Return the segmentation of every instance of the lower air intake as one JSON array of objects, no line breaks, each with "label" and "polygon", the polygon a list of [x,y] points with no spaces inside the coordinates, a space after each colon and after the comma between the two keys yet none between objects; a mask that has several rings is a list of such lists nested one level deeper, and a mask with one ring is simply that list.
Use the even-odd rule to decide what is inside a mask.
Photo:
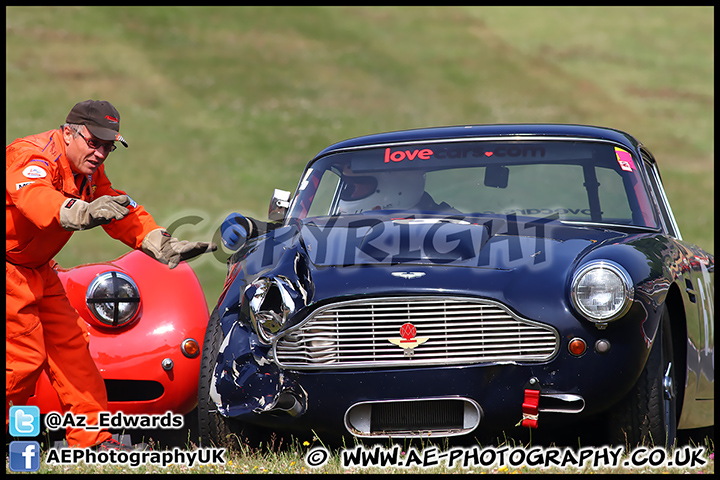
[{"label": "lower air intake", "polygon": [[393,437],[397,438],[426,436],[441,437],[460,435],[468,433],[476,428],[481,418],[480,408],[474,401],[464,398],[438,398],[436,399],[416,399],[373,402],[364,402],[353,405],[346,413],[345,418],[346,427],[353,435],[361,437]]}]

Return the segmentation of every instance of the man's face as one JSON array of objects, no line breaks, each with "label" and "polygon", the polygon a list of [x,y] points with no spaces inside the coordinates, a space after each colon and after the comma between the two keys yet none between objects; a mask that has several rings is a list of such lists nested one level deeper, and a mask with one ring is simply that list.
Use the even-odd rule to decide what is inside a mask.
[{"label": "man's face", "polygon": [[66,155],[69,160],[73,172],[85,175],[92,175],[105,160],[113,148],[114,143],[100,140],[92,135],[84,125],[75,137],[72,128],[65,126],[63,134],[66,145]]}]

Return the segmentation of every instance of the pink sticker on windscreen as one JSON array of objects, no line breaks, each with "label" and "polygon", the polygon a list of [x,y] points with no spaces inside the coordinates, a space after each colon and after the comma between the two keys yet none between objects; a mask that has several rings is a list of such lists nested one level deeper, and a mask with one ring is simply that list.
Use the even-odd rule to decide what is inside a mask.
[{"label": "pink sticker on windscreen", "polygon": [[631,172],[635,167],[632,157],[630,153],[620,148],[615,147],[615,151],[618,163],[623,171],[627,171]]}]

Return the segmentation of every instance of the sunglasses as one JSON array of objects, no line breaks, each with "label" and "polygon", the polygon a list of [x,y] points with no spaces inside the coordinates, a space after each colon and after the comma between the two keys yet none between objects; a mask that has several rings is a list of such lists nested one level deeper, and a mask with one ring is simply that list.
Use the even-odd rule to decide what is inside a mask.
[{"label": "sunglasses", "polygon": [[94,139],[89,139],[85,137],[81,132],[76,132],[81,136],[88,146],[89,148],[97,150],[104,148],[112,152],[116,150],[117,146],[112,142],[99,142]]}]

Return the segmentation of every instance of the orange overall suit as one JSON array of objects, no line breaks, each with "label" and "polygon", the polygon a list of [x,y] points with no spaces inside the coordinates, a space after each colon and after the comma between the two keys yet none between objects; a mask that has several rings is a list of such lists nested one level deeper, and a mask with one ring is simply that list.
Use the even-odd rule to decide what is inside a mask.
[{"label": "orange overall suit", "polygon": [[[96,424],[98,412],[107,410],[107,396],[104,382],[89,352],[87,327],[77,312],[70,303],[52,263],[53,258],[69,240],[73,232],[65,230],[59,223],[59,210],[67,198],[75,198],[88,202],[105,195],[125,195],[122,191],[113,189],[102,164],[92,176],[79,175],[75,178],[66,155],[61,130],[53,130],[16,140],[6,147],[6,429],[10,405],[24,405],[32,394],[41,371],[45,369],[65,411],[87,416],[88,424]],[[108,234],[134,249],[139,249],[145,235],[159,227],[143,207],[132,202],[129,215],[102,226]],[[109,439],[111,435],[107,430],[91,431],[68,427],[66,436],[69,446],[84,447],[93,446]]]}]

